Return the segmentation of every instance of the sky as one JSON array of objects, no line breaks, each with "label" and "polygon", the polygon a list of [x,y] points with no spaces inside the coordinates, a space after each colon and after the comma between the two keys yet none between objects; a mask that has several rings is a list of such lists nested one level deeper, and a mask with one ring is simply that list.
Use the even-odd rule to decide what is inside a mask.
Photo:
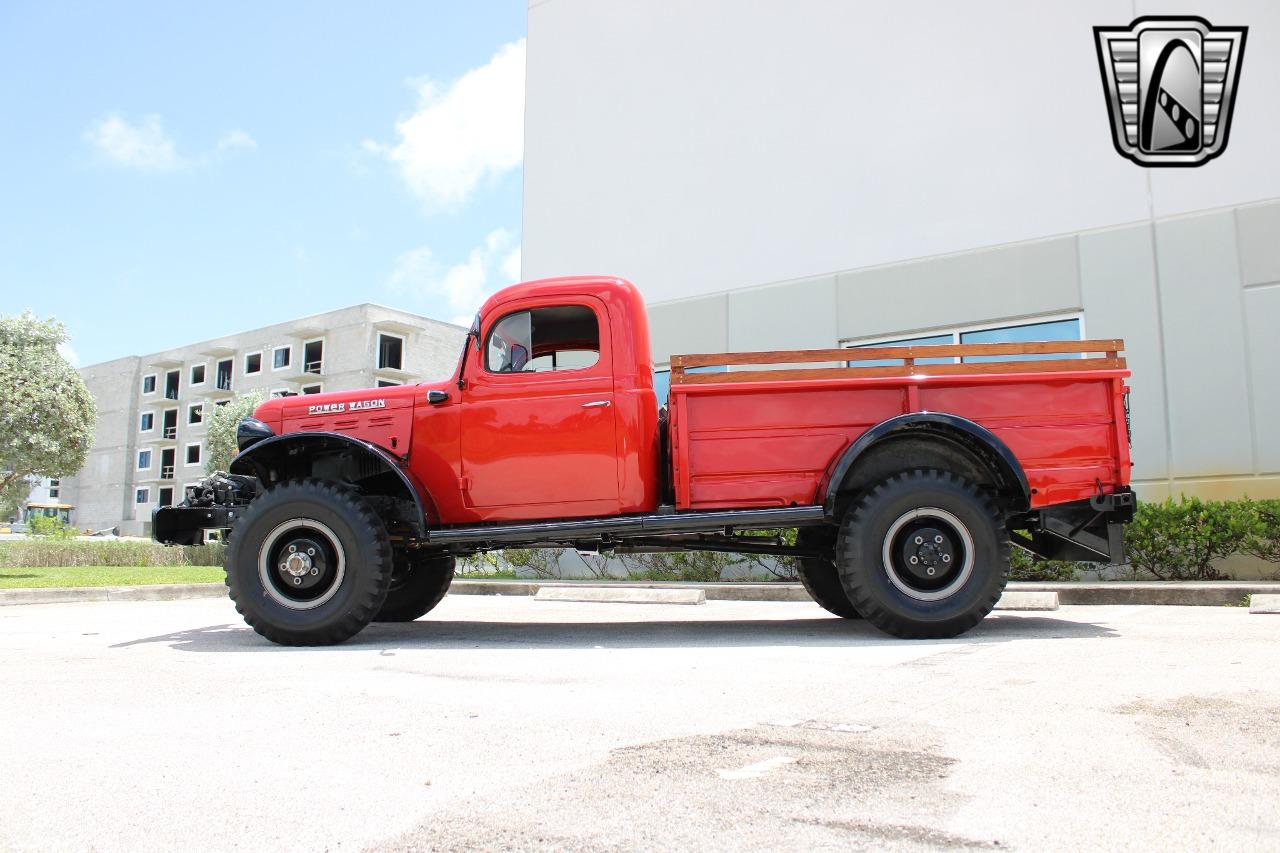
[{"label": "sky", "polygon": [[519,278],[526,4],[520,0],[376,2],[77,3],[7,0],[0,4],[0,289],[0,315],[28,310],[64,321],[71,336],[67,357],[81,367],[126,355],[139,355],[363,302],[375,302],[465,324],[488,293]]}]

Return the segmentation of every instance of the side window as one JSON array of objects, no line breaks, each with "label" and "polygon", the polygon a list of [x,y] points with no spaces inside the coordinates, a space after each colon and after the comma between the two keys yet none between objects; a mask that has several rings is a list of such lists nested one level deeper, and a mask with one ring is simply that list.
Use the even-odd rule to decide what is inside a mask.
[{"label": "side window", "polygon": [[584,369],[595,365],[599,361],[600,339],[599,325],[594,311],[584,306],[558,306],[517,312],[506,316],[495,325],[489,334],[485,364],[487,370],[500,373],[517,372],[545,372]]}]

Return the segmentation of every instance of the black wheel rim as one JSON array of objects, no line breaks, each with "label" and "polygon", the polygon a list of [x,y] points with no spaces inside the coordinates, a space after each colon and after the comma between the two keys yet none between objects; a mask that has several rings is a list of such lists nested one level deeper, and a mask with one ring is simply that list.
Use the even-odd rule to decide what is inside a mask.
[{"label": "black wheel rim", "polygon": [[324,604],[336,594],[345,576],[346,556],[340,540],[329,527],[312,519],[299,518],[287,521],[275,527],[264,539],[259,551],[259,576],[267,596],[280,605],[293,610],[309,610]]},{"label": "black wheel rim", "polygon": [[948,511],[934,507],[923,507],[906,512],[890,525],[885,535],[882,550],[884,570],[891,584],[906,596],[923,601],[937,601],[948,597],[960,589],[972,574],[974,559],[974,546],[972,535],[960,519]]}]

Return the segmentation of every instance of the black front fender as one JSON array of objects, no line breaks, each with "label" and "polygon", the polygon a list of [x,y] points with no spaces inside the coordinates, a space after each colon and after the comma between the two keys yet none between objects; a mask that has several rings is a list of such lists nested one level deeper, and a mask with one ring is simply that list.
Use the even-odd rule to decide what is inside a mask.
[{"label": "black front fender", "polygon": [[[234,458],[230,466],[231,473],[255,477],[266,487],[285,480],[303,477],[319,477],[323,479],[343,479],[352,482],[377,478],[392,484],[392,496],[412,501],[415,511],[412,519],[404,519],[412,526],[415,537],[426,538],[428,512],[434,509],[426,492],[412,475],[402,467],[401,460],[379,446],[341,433],[329,432],[300,432],[281,435],[257,441]],[[341,478],[318,468],[320,459],[340,458],[347,462]]]}]

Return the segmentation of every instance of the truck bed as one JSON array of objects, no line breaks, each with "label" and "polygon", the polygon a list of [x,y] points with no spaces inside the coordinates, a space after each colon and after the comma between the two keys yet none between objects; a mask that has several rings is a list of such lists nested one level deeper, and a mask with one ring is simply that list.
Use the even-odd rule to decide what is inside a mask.
[{"label": "truck bed", "polygon": [[[942,412],[985,426],[1013,452],[1027,477],[1032,508],[1086,499],[1127,485],[1131,466],[1126,417],[1127,370],[1121,340],[866,348],[673,356],[669,408],[673,484],[677,508],[691,511],[718,508],[809,505],[820,503],[826,479],[839,455],[867,430],[895,416],[916,412]],[[729,366],[730,373],[690,373],[689,367]],[[859,366],[859,362],[887,360],[896,364]],[[1019,360],[974,362],[991,356]]]}]

